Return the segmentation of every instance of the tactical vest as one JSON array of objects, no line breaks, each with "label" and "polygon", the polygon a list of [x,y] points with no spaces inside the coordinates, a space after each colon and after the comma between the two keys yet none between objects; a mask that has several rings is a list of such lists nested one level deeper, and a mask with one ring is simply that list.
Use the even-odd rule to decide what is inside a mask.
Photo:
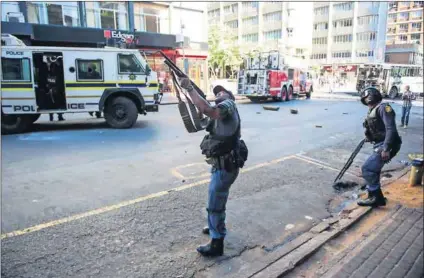
[{"label": "tactical vest", "polygon": [[377,105],[377,106],[370,110],[366,119],[366,125],[367,131],[370,136],[372,141],[376,143],[381,142],[385,140],[386,133],[386,129],[383,121],[378,113],[378,109],[383,104],[381,103]]},{"label": "tactical vest", "polygon": [[223,136],[216,134],[215,127],[216,129],[217,120],[213,120],[211,119],[206,129],[210,133],[205,136],[200,145],[201,150],[203,155],[204,155],[208,158],[217,157],[223,156],[230,153],[232,150],[236,149],[240,136],[240,120],[237,109],[236,111],[239,122],[238,126],[234,134],[229,136]]}]

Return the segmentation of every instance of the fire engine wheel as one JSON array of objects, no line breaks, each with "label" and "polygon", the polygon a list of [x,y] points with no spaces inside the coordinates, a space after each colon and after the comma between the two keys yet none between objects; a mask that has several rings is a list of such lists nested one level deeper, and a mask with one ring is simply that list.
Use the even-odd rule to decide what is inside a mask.
[{"label": "fire engine wheel", "polygon": [[287,96],[287,91],[286,87],[283,87],[283,88],[280,93],[280,97],[279,95],[278,100],[279,101],[281,102],[286,100]]},{"label": "fire engine wheel", "polygon": [[13,134],[25,132],[31,125],[33,122],[30,115],[5,115],[2,111],[1,116],[2,116],[1,125],[1,133],[4,134]]},{"label": "fire engine wheel", "polygon": [[106,121],[110,127],[118,129],[124,129],[132,127],[136,122],[138,117],[138,113],[137,108],[134,102],[130,98],[119,96],[109,101],[105,109],[104,118],[105,116]]},{"label": "fire engine wheel", "polygon": [[306,98],[309,99],[311,98],[311,95],[313,90],[312,85],[309,90],[310,91],[306,93]]},{"label": "fire engine wheel", "polygon": [[287,94],[286,95],[286,101],[289,101],[293,99],[293,88],[294,87],[290,86]]}]

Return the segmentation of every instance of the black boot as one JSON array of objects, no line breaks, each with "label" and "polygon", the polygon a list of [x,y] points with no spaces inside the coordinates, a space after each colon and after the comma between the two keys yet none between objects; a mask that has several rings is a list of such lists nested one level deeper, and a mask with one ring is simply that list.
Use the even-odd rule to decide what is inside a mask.
[{"label": "black boot", "polygon": [[58,115],[58,121],[64,121],[65,119],[64,120],[63,115],[64,114],[60,113]]},{"label": "black boot", "polygon": [[386,201],[380,188],[378,190],[374,191],[369,191],[368,194],[368,198],[364,200],[360,200],[356,203],[360,206],[369,206],[373,207],[384,206],[386,205]]},{"label": "black boot", "polygon": [[210,243],[198,247],[197,250],[201,255],[206,256],[221,256],[223,255],[224,247],[224,239],[222,238],[218,239],[212,239]]},{"label": "black boot", "polygon": [[209,228],[210,227],[206,226],[202,229],[202,233],[206,235],[209,235]]}]

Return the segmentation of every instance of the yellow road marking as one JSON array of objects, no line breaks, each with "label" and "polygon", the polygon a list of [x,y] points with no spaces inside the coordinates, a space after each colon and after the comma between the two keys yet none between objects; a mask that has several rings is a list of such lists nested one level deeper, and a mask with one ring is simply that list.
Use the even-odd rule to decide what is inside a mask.
[{"label": "yellow road marking", "polygon": [[199,165],[205,165],[205,162],[199,162],[197,163],[192,163],[179,166],[175,167],[176,168],[171,169],[171,174],[172,174],[176,177],[182,179],[193,179],[202,178],[210,176],[210,173],[208,172],[195,176],[185,176],[177,170]]},{"label": "yellow road marking", "polygon": [[[211,179],[205,179],[196,182],[184,185],[168,190],[162,191],[145,196],[140,197],[132,200],[124,201],[117,204],[96,209],[82,213],[40,224],[27,228],[6,233],[1,235],[1,239],[3,239],[22,235],[42,230],[47,228],[74,221],[80,219],[108,212],[139,203],[147,200],[156,198],[161,197],[170,193],[174,191],[181,191],[197,186],[203,185],[209,183]],[[262,163],[243,169],[239,172],[244,173],[271,165],[290,159],[295,158],[324,167],[328,167],[300,158],[293,155],[288,156],[273,160],[269,162]],[[329,167],[334,170],[338,170],[333,168]]]}]

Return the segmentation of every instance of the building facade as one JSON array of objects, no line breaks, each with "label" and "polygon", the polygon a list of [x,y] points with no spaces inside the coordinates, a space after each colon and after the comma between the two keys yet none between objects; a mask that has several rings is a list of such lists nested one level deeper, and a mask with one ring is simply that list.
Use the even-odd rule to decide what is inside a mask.
[{"label": "building facade", "polygon": [[209,2],[207,8],[209,26],[219,25],[223,31],[233,34],[240,47],[242,53],[247,53],[254,50],[264,51],[279,50],[283,55],[301,60],[308,60],[310,52],[310,37],[312,31],[308,20],[312,21],[312,16],[307,16],[312,10],[312,2],[292,2],[294,3],[272,1],[264,2],[251,1],[249,2]]},{"label": "building facade", "polygon": [[[8,33],[16,36],[29,45],[94,47],[115,46],[136,48],[153,53],[158,50],[164,51],[176,62],[182,65],[191,78],[195,79],[201,88],[207,88],[206,78],[201,78],[207,71],[207,24],[204,6],[188,5],[181,2],[134,2],[130,1],[110,2],[97,1],[93,2],[74,1],[70,2],[31,2],[6,1],[1,3],[2,17],[2,33]],[[155,59],[156,55],[147,55],[149,62],[154,70],[158,71],[160,78],[166,79],[166,70],[163,66],[162,60]],[[197,24],[188,24],[188,19],[195,19]]]},{"label": "building facade", "polygon": [[312,47],[311,62],[315,64],[334,64],[384,62],[385,53],[387,14],[388,6],[387,2],[315,2],[313,9],[313,24]]},{"label": "building facade", "polygon": [[393,1],[389,3],[388,12],[386,50],[386,62],[392,63],[409,64],[422,64],[423,62],[424,25],[423,20],[424,1],[404,1],[398,2]]}]

